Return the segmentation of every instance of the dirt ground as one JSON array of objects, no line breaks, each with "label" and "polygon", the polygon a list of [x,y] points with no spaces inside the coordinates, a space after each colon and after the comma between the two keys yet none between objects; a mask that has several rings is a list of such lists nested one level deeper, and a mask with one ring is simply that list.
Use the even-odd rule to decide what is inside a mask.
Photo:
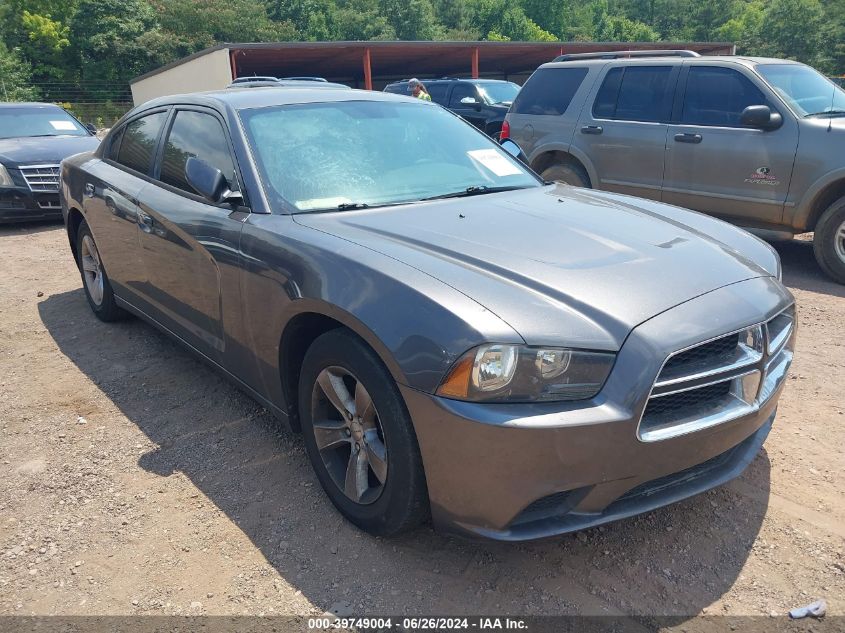
[{"label": "dirt ground", "polygon": [[704,614],[773,615],[824,597],[830,614],[845,614],[845,457],[845,288],[827,280],[814,263],[808,241],[776,243],[784,261],[785,281],[797,298],[801,322],[796,357],[773,431],[763,450],[741,478],[715,491],[639,518],[543,542],[520,545],[460,542],[423,528],[396,540],[371,539],[345,522],[330,506],[312,473],[298,436],[280,428],[269,413],[139,319],[103,325],[89,311],[61,226],[41,225],[0,229],[0,615],[46,614],[320,614],[332,608],[360,613],[423,614]]}]

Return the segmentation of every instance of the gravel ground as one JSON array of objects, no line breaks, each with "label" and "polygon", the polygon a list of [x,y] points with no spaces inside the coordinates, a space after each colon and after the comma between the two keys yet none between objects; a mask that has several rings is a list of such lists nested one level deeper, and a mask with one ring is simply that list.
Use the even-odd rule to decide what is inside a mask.
[{"label": "gravel ground", "polygon": [[842,482],[845,411],[845,288],[826,280],[813,261],[810,244],[800,240],[776,244],[784,260],[785,281],[798,298],[800,321],[798,349],[773,433],[743,477],[715,491],[639,518],[543,542],[520,545],[463,542],[439,536],[428,527],[391,541],[366,536],[341,519],[320,491],[298,436],[280,427],[269,413],[139,319],[103,325],[88,310],[61,226],[0,227],[0,505],[0,615],[252,614],[320,614],[332,608],[360,613],[446,614],[773,615],[824,597],[830,614],[845,614],[845,492]]}]

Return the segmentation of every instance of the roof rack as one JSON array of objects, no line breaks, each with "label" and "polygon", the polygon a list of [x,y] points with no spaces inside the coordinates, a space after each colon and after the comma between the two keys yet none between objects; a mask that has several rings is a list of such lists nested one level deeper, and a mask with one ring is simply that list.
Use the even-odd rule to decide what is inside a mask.
[{"label": "roof rack", "polygon": [[614,51],[568,54],[561,55],[552,60],[556,62],[596,59],[643,58],[654,57],[701,57],[697,52],[689,50],[629,50],[627,51]]}]

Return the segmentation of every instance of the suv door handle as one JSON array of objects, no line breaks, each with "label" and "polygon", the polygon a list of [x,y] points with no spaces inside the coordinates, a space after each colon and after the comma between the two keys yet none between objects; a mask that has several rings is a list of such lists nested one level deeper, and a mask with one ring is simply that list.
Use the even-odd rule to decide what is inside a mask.
[{"label": "suv door handle", "polygon": [[94,184],[90,183],[86,183],[84,191],[85,196],[89,197],[93,197],[95,194],[95,188]]},{"label": "suv door handle", "polygon": [[685,133],[679,133],[674,136],[675,142],[690,143],[696,144],[701,143],[703,138],[701,134]]},{"label": "suv door handle", "polygon": [[588,125],[581,128],[581,132],[584,134],[598,135],[602,134],[603,130],[601,126],[592,125]]}]

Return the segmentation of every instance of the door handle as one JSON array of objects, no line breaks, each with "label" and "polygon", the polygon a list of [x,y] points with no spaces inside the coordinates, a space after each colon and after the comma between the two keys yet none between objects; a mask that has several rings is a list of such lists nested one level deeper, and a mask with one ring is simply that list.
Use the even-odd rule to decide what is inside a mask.
[{"label": "door handle", "polygon": [[89,197],[93,197],[95,194],[95,186],[91,183],[86,183],[84,190],[84,192],[85,196]]},{"label": "door handle", "polygon": [[689,143],[696,144],[701,143],[703,138],[701,134],[685,133],[679,133],[674,136],[675,142]]},{"label": "door handle", "polygon": [[154,223],[154,219],[149,215],[144,212],[139,210],[138,213],[138,223],[142,231],[147,233],[151,233],[153,229]]},{"label": "door handle", "polygon": [[600,126],[592,125],[588,125],[581,128],[581,132],[584,134],[599,135],[603,133],[603,128]]}]

